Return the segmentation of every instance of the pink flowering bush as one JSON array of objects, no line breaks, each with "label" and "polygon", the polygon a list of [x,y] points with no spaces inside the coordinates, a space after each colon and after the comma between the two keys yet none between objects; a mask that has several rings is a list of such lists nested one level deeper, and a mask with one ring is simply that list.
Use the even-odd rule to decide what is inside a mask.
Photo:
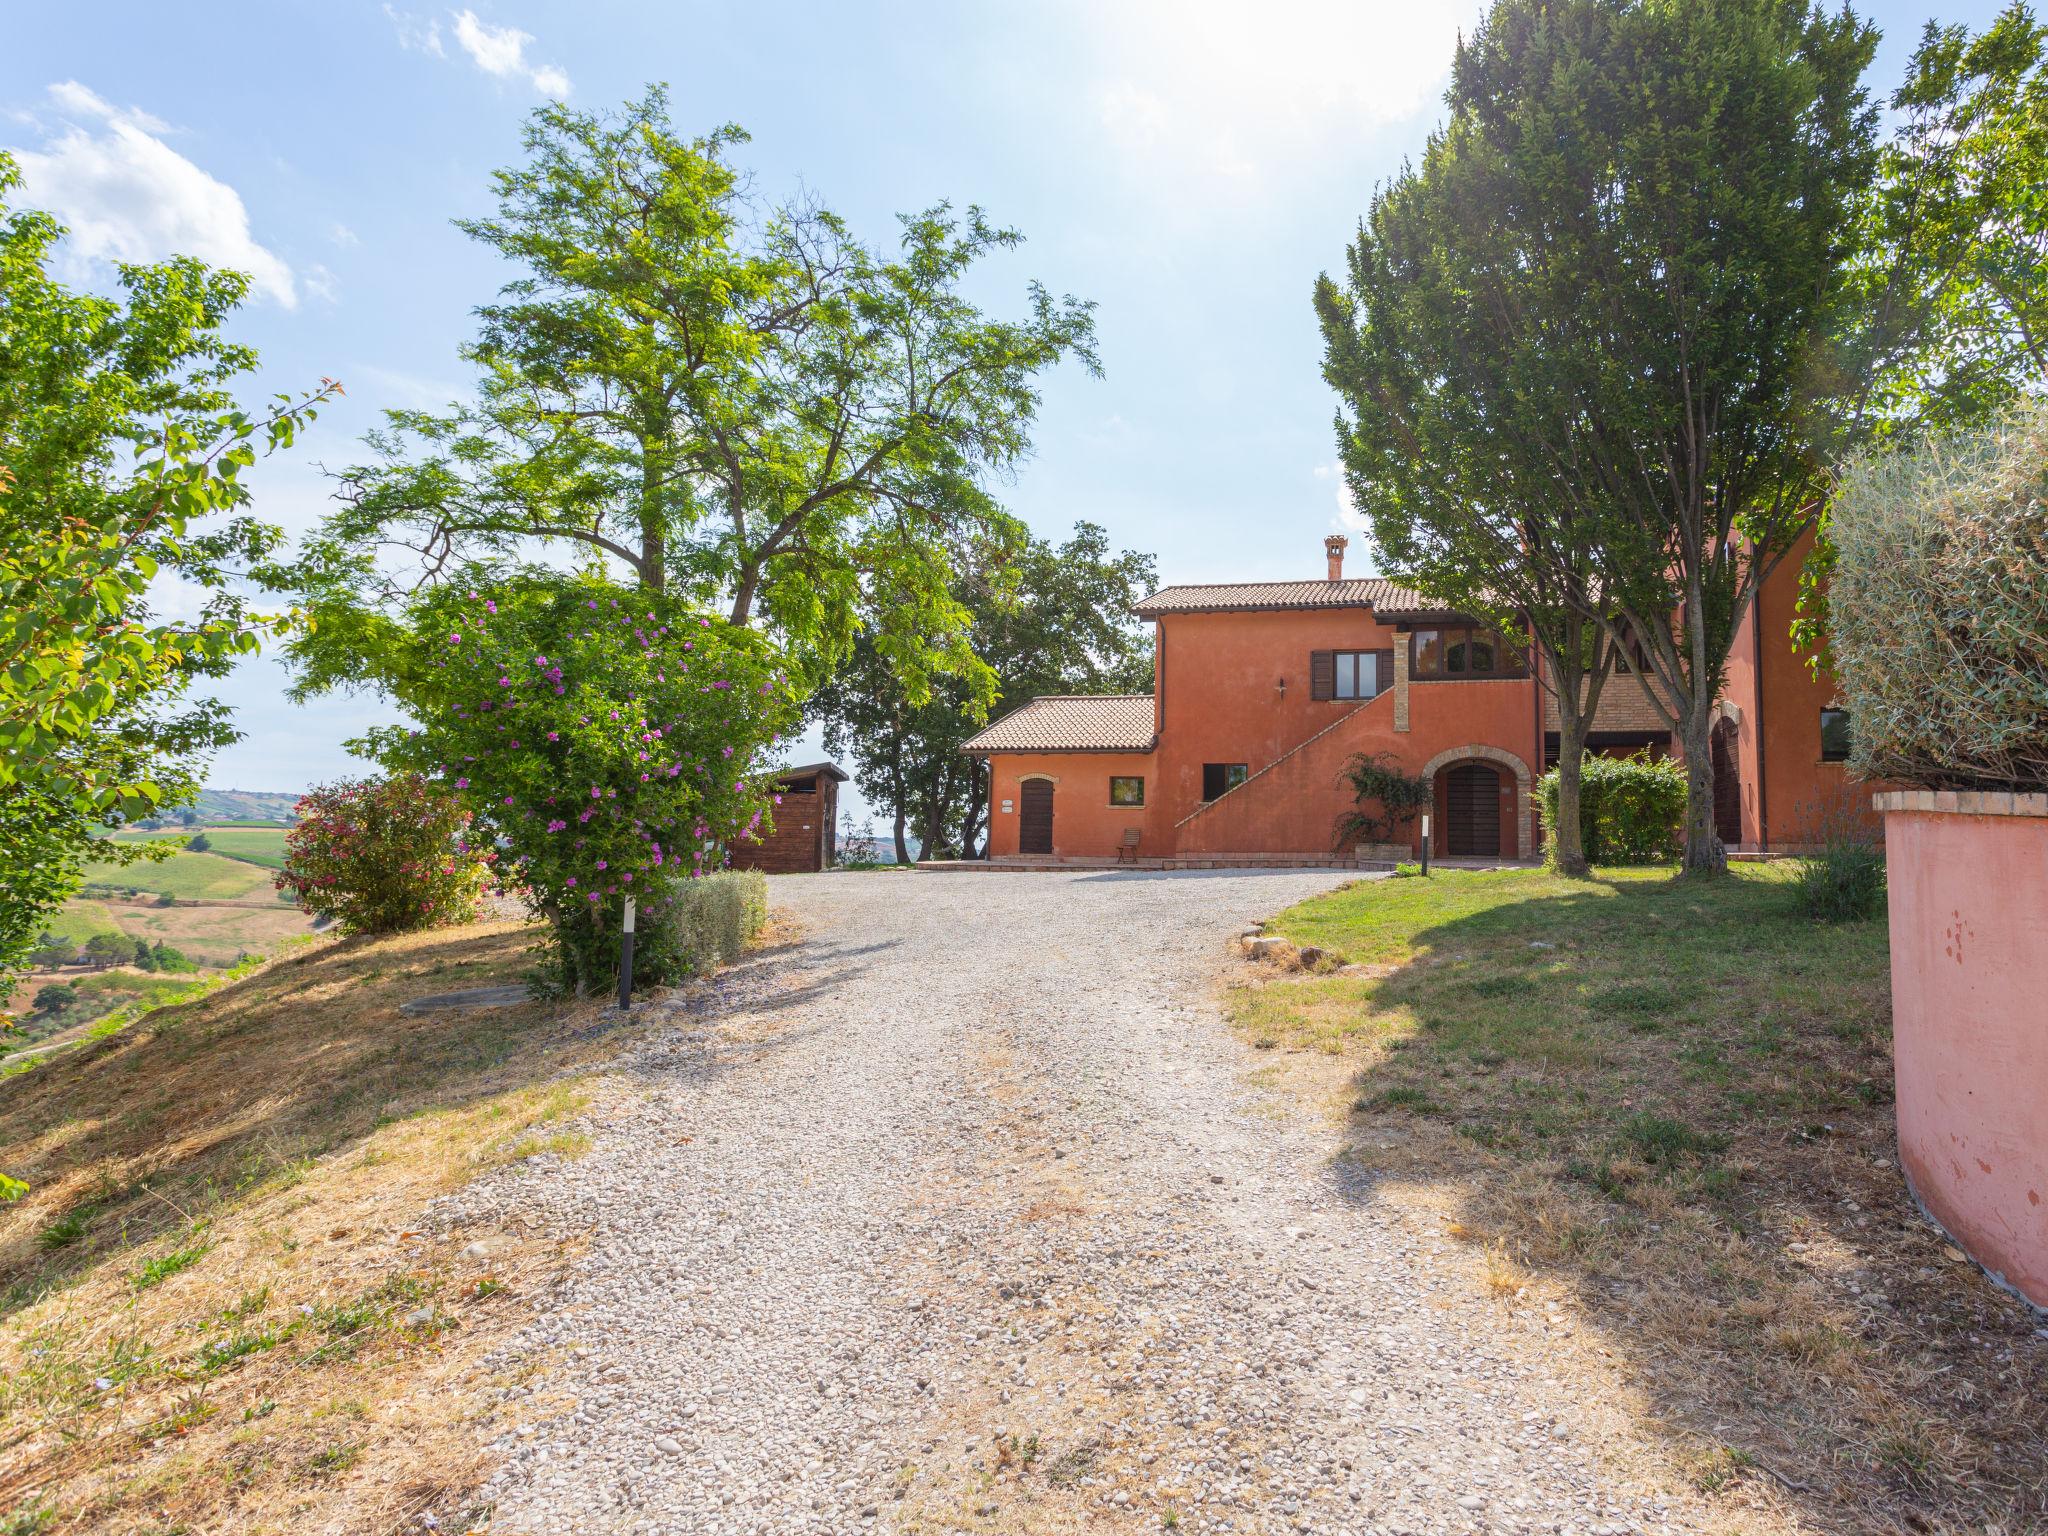
[{"label": "pink flowering bush", "polygon": [[561,990],[597,989],[613,980],[621,911],[627,895],[639,904],[637,976],[659,982],[687,969],[688,957],[665,918],[684,883],[723,866],[727,845],[760,834],[771,808],[755,760],[798,721],[797,699],[775,651],[760,634],[708,617],[683,599],[587,577],[534,573],[489,587],[440,589],[416,604],[402,638],[400,698],[419,727],[375,732],[367,743],[379,760],[432,775],[474,809],[476,840],[492,843],[504,858],[505,877],[551,925],[544,980]]},{"label": "pink flowering bush", "polygon": [[408,931],[467,921],[473,917],[496,855],[468,846],[469,811],[419,773],[402,772],[387,778],[344,781],[315,788],[298,802],[298,821],[287,835],[285,868],[273,882],[313,914],[333,918],[345,933],[382,933]]}]

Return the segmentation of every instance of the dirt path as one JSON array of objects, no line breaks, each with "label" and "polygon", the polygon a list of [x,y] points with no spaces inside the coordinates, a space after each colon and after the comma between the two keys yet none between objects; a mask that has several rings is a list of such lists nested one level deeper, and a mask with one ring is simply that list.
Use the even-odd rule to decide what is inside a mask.
[{"label": "dirt path", "polygon": [[446,1215],[590,1233],[590,1249],[536,1325],[492,1365],[503,1382],[501,1469],[487,1489],[497,1533],[1016,1532],[1694,1532],[1717,1527],[1647,1446],[1621,1383],[1600,1385],[1598,1348],[1569,1317],[1501,1305],[1483,1285],[1483,1257],[1448,1236],[1429,1190],[1382,1188],[1341,1158],[1328,1125],[1285,1115],[1255,1082],[1262,1060],[1228,1032],[1211,998],[1237,928],[1337,882],[1326,873],[1190,872],[1134,875],[841,875],[776,881],[772,899],[797,917],[807,937],[731,971],[687,1007],[642,1026],[593,1118],[588,1156],[481,1181]]}]

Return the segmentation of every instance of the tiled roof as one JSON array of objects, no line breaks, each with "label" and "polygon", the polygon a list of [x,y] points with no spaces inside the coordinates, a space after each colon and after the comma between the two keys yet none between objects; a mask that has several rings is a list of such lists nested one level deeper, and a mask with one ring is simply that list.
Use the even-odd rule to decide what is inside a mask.
[{"label": "tiled roof", "polygon": [[1155,618],[1169,613],[1262,610],[1299,610],[1333,608],[1370,608],[1381,614],[1437,612],[1440,608],[1418,593],[1383,578],[1232,584],[1183,585],[1164,588],[1136,605],[1134,611],[1139,618]]},{"label": "tiled roof", "polygon": [[962,751],[981,753],[1003,751],[1150,751],[1155,744],[1153,695],[1149,694],[1043,696],[998,719],[963,745]]}]

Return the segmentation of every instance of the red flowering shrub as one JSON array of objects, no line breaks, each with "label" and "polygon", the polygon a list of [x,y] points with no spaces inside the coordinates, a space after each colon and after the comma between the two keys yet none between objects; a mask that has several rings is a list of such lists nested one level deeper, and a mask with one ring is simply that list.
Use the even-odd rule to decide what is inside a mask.
[{"label": "red flowering shrub", "polygon": [[298,821],[287,836],[285,869],[274,881],[279,889],[293,892],[301,906],[316,915],[333,917],[345,933],[399,932],[463,922],[473,917],[497,855],[468,849],[464,839],[472,814],[420,774],[407,772],[386,778],[345,781],[317,787],[298,801]]}]

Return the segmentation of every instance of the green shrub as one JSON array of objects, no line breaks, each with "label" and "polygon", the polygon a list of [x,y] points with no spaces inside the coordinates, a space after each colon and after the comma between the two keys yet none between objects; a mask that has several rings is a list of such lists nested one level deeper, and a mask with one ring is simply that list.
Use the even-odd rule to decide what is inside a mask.
[{"label": "green shrub", "polygon": [[1858,778],[1895,780],[1937,790],[2048,791],[2048,548],[2048,402],[2034,401],[1982,432],[1863,453],[1844,470],[1830,516],[1836,558],[1829,591],[1830,655],[1852,726],[1850,768]]},{"label": "green shrub", "polygon": [[[1643,752],[1621,759],[1589,754],[1583,759],[1581,772],[1580,821],[1584,852],[1590,862],[1609,864],[1648,863],[1674,855],[1680,846],[1687,793],[1685,766],[1674,759],[1655,759]],[[1554,768],[1539,781],[1540,806],[1549,848],[1555,850],[1558,795],[1557,772]]]},{"label": "green shrub", "polygon": [[420,774],[400,772],[389,777],[340,782],[315,788],[299,802],[300,818],[287,835],[284,869],[274,882],[314,915],[333,917],[345,933],[402,932],[467,921],[473,916],[497,854],[472,848],[464,841],[472,813]]},{"label": "green shrub", "polygon": [[1797,889],[1804,911],[1816,921],[1839,922],[1871,918],[1884,910],[1886,894],[1886,863],[1882,842],[1872,823],[1860,813],[1854,801],[1846,795],[1820,805],[1801,808],[1800,828],[1796,837],[1810,851],[1797,861]]},{"label": "green shrub", "polygon": [[162,973],[176,974],[195,972],[198,968],[197,964],[183,952],[158,940],[151,950],[155,970]]},{"label": "green shrub", "polygon": [[765,924],[767,913],[766,877],[757,870],[717,872],[683,883],[648,936],[677,970],[700,974],[739,955]]}]

